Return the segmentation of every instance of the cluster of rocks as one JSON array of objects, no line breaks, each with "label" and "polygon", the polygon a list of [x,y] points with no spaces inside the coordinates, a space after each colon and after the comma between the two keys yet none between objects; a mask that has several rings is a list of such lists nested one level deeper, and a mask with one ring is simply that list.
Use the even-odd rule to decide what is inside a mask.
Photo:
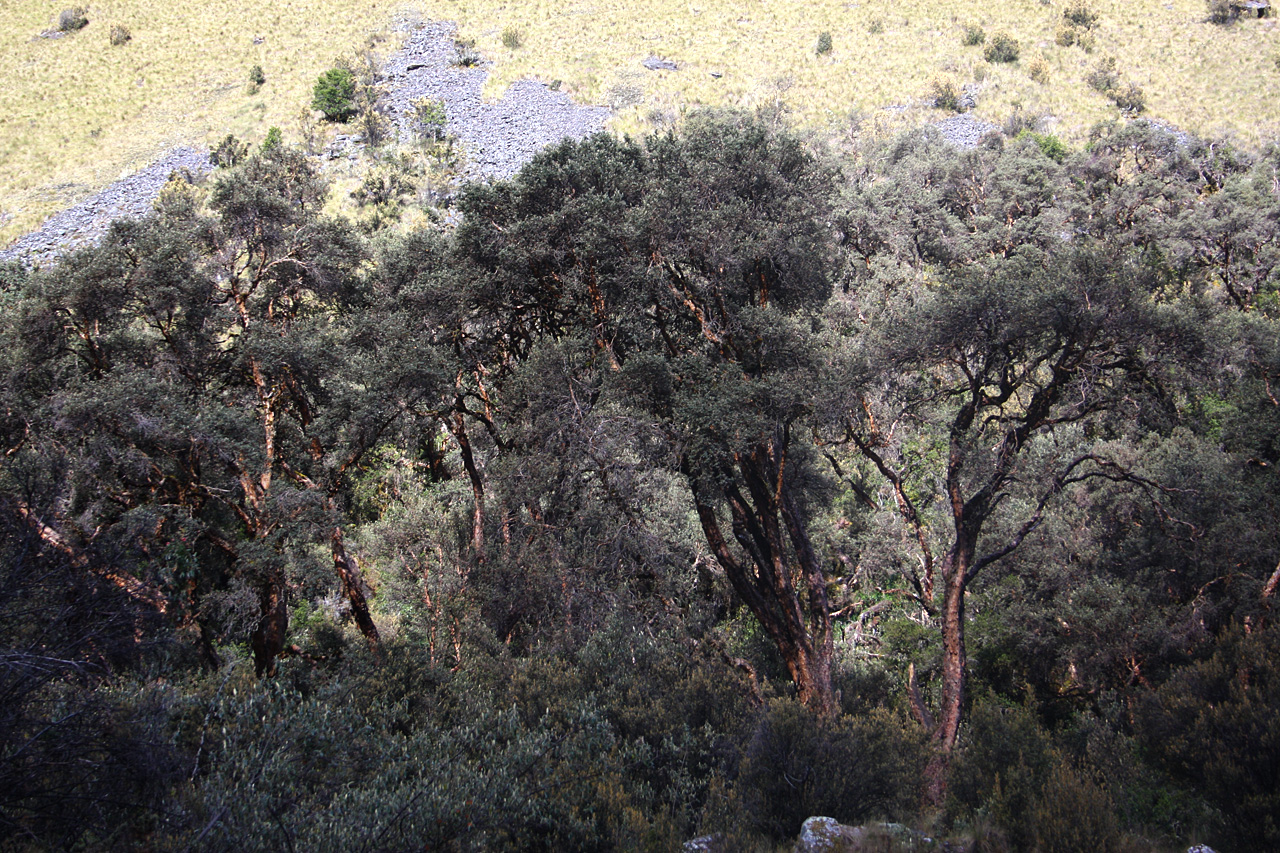
[{"label": "cluster of rocks", "polygon": [[422,99],[441,100],[447,117],[446,131],[462,143],[467,159],[465,178],[506,178],[512,176],[540,150],[561,140],[582,138],[602,129],[610,116],[608,108],[576,105],[566,94],[537,81],[524,80],[513,83],[497,103],[485,103],[481,93],[488,73],[483,66],[465,67],[454,65],[456,27],[449,22],[428,23],[411,34],[401,49],[387,61],[383,70],[388,84],[387,106],[401,139],[411,139],[415,132],[415,105]]},{"label": "cluster of rocks", "polygon": [[967,149],[972,149],[977,147],[984,136],[999,129],[996,125],[982,121],[968,113],[964,113],[949,117],[933,125],[948,143],[958,148]]},{"label": "cluster of rocks", "polygon": [[175,149],[145,168],[113,183],[103,190],[51,217],[38,229],[21,237],[8,247],[0,251],[0,262],[19,260],[29,265],[47,265],[67,249],[96,243],[105,234],[111,221],[121,218],[139,218],[147,215],[160,191],[175,172],[189,176],[194,180],[202,178],[212,170],[208,149],[184,147]]},{"label": "cluster of rocks", "polygon": [[[806,819],[792,848],[792,853],[873,853],[893,849],[928,850],[937,853],[971,853],[976,848],[971,843],[937,840],[901,824],[885,822],[851,826],[842,824],[830,817],[817,816]],[[707,835],[685,842],[682,846],[682,853],[730,853],[733,846],[721,835]],[[1186,853],[1215,853],[1207,845],[1194,845]]]}]

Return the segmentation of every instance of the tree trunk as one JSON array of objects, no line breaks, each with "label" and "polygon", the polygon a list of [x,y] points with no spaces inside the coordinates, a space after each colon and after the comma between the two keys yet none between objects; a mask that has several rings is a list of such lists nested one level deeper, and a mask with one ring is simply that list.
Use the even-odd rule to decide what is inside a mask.
[{"label": "tree trunk", "polygon": [[[685,462],[683,469],[690,482],[696,508],[705,537],[732,586],[780,651],[801,702],[820,716],[830,716],[838,710],[831,679],[833,640],[823,574],[807,537],[802,519],[789,499],[781,478],[767,478],[766,460],[772,456],[761,447],[751,454],[740,457],[738,467],[752,499],[748,499],[732,480],[721,486],[731,512],[733,536],[747,557],[744,561],[731,551],[722,532],[717,514]],[[782,516],[794,549],[789,560],[778,516]],[[796,589],[792,576],[803,583],[803,589]],[[778,482],[777,489],[767,488],[770,482]]]},{"label": "tree trunk", "polygon": [[251,644],[254,654],[256,674],[260,677],[274,675],[276,660],[283,649],[288,627],[288,614],[286,597],[283,585],[274,579],[263,583],[259,589],[260,605],[260,621],[251,636]]},{"label": "tree trunk", "polygon": [[945,795],[951,755],[956,742],[963,714],[967,671],[966,650],[964,632],[964,602],[968,578],[967,573],[972,562],[973,546],[961,540],[948,556],[943,571],[944,597],[940,614],[943,637],[943,657],[940,707],[933,732],[934,754],[926,770],[927,800],[931,806],[940,807]]},{"label": "tree trunk", "polygon": [[380,655],[380,634],[372,619],[364,592],[364,583],[358,564],[345,550],[341,528],[335,527],[331,539],[332,554],[336,570],[343,584],[345,594],[352,608],[352,615],[376,657]]}]

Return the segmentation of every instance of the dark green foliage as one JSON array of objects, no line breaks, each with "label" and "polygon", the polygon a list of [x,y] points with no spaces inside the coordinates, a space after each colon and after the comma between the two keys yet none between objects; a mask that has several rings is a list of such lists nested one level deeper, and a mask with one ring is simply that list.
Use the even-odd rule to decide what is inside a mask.
[{"label": "dark green foliage", "polygon": [[260,147],[260,153],[264,155],[270,154],[283,146],[283,136],[279,127],[273,126],[269,128]]},{"label": "dark green foliage", "polygon": [[1176,778],[1192,787],[1219,809],[1223,819],[1212,845],[1232,851],[1273,849],[1280,844],[1280,789],[1276,785],[1280,768],[1280,630],[1270,625],[1247,634],[1235,628],[1223,637],[1210,657],[1179,672],[1145,701],[1141,711],[1139,733],[1145,747]]},{"label": "dark green foliage", "polygon": [[74,32],[84,28],[89,22],[87,15],[88,10],[84,7],[70,7],[59,13],[57,24],[59,32]]},{"label": "dark green foliage", "polygon": [[119,24],[114,24],[111,28],[109,35],[110,43],[114,46],[122,46],[128,43],[132,38],[132,34],[128,28]]},{"label": "dark green foliage", "polygon": [[997,33],[988,41],[984,50],[984,57],[988,63],[1009,63],[1017,61],[1020,51],[1019,43],[1011,36],[1005,33]]},{"label": "dark green foliage", "polygon": [[777,840],[795,837],[806,817],[822,815],[855,825],[877,815],[905,813],[917,802],[925,754],[923,733],[912,722],[879,710],[865,717],[841,716],[823,721],[793,700],[774,700],[758,713],[755,725],[745,745],[733,784],[742,812],[738,817],[759,832]]},{"label": "dark green foliage", "polygon": [[983,44],[986,40],[986,35],[984,30],[981,26],[973,25],[965,25],[962,38],[962,43],[966,46],[977,46]]},{"label": "dark green foliage", "polygon": [[266,80],[265,73],[260,65],[255,65],[251,67],[248,75],[249,85],[248,90],[249,94],[256,94],[259,90]]},{"label": "dark green foliage", "polygon": [[829,53],[832,49],[832,38],[830,32],[824,31],[818,37],[815,50],[818,55],[823,55]]},{"label": "dark green foliage", "polygon": [[312,109],[320,111],[328,121],[345,121],[355,113],[356,109],[355,101],[357,82],[354,74],[346,68],[333,68],[321,75],[313,89]]},{"label": "dark green foliage", "polygon": [[[959,709],[948,801],[929,834],[1009,850],[1172,849],[1203,838],[1225,852],[1276,847],[1275,602],[1262,595],[1280,552],[1280,296],[1280,219],[1274,151],[1249,152],[1142,122],[1099,126],[1085,151],[1070,151],[1019,114],[1011,139],[960,152],[929,131],[869,142],[836,168],[772,122],[742,114],[696,114],[679,130],[637,141],[601,135],[544,151],[515,180],[465,188],[458,228],[386,228],[421,183],[424,154],[375,154],[357,226],[321,217],[328,191],[314,164],[291,147],[223,141],[209,187],[175,178],[145,221],[117,223],[102,242],[43,272],[0,266],[0,846],[65,849],[672,850],[696,835],[721,831],[730,849],[773,849],[811,815],[912,822],[942,739],[919,722]],[[357,68],[357,110],[376,102],[376,67]],[[962,567],[960,620],[943,612],[943,586]],[[958,682],[941,625],[963,628]]]},{"label": "dark green foliage", "polygon": [[503,29],[501,37],[503,45],[509,49],[514,50],[520,47],[522,43],[522,37],[518,28],[508,26]]}]

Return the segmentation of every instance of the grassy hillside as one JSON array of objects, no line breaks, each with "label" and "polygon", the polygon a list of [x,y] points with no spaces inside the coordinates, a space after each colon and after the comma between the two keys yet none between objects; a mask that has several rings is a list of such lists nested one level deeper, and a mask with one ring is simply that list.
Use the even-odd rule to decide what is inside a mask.
[{"label": "grassy hillside", "polygon": [[[423,0],[411,9],[425,17],[454,20],[495,64],[491,92],[522,76],[561,81],[577,98],[619,108],[618,128],[634,131],[694,103],[752,106],[781,101],[807,126],[840,125],[855,111],[877,122],[884,107],[924,99],[935,79],[980,86],[977,116],[998,122],[1016,107],[1057,116],[1061,135],[1078,140],[1091,123],[1119,114],[1116,106],[1086,84],[1087,74],[1112,57],[1120,79],[1144,90],[1148,114],[1199,132],[1233,134],[1249,142],[1268,139],[1280,132],[1280,108],[1272,94],[1279,77],[1276,20],[1245,20],[1224,28],[1207,23],[1203,0],[1093,0],[1092,50],[1057,44],[1065,3],[940,0],[918,6],[881,0],[693,0],[689,2],[622,0]],[[230,131],[255,140],[273,123],[291,132],[318,73],[339,55],[362,49],[406,6],[385,0],[290,0],[209,4],[109,0],[89,7],[89,27],[59,39],[38,37],[54,24],[61,6],[35,0],[9,0],[0,29],[0,188],[0,244],[38,223],[43,217],[182,142],[209,141]],[[983,47],[962,44],[966,25],[1012,35],[1022,46],[1018,62],[996,65],[983,60]],[[640,64],[649,54],[675,60],[680,71],[646,71]],[[256,95],[248,92],[248,70],[261,64],[268,81]],[[117,23],[128,27],[134,38],[124,46],[111,46],[108,31]],[[831,33],[832,51],[820,56],[814,47],[821,32]],[[519,47],[503,45],[507,30],[518,33]],[[372,45],[383,52],[393,44],[389,39]]]}]

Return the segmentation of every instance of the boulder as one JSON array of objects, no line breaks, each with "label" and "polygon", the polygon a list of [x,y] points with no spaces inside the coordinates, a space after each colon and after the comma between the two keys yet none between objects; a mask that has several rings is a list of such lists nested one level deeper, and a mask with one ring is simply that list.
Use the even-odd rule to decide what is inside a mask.
[{"label": "boulder", "polygon": [[793,849],[793,853],[840,853],[859,850],[866,834],[863,827],[847,827],[829,817],[815,816],[807,819],[802,826],[801,832]]},{"label": "boulder", "polygon": [[674,71],[678,70],[677,64],[673,61],[653,56],[650,56],[643,61],[641,65],[650,70],[665,70]]}]

